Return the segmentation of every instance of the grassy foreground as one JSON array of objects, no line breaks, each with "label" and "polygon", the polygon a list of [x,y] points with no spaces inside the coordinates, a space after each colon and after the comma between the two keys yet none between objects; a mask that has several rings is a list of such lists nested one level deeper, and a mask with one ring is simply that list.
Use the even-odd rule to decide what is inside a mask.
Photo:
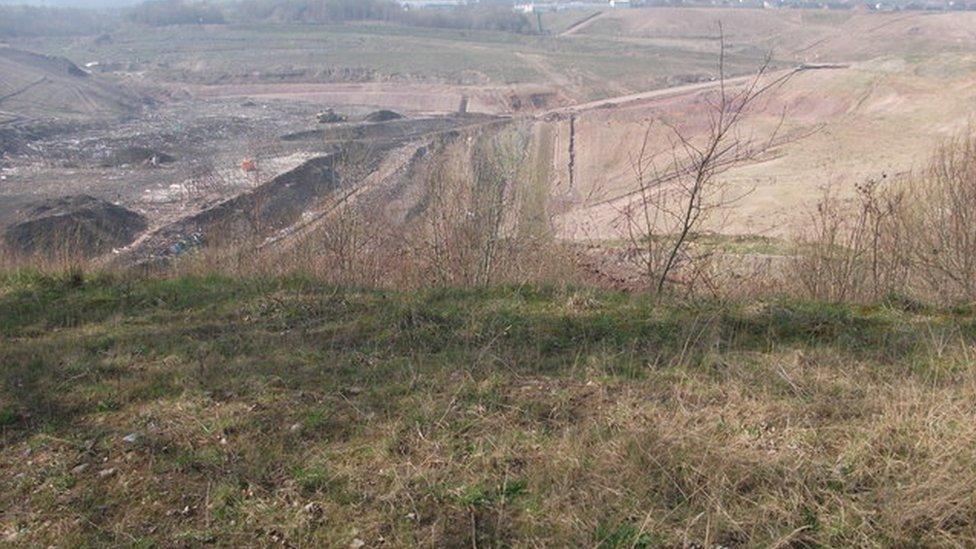
[{"label": "grassy foreground", "polygon": [[302,280],[71,278],[19,273],[0,276],[0,542],[11,545],[172,546],[211,542],[226,546],[572,546],[609,547],[701,545],[969,545],[976,542],[976,325],[970,312],[891,306],[857,308],[793,302],[651,306],[644,298],[586,290],[530,288],[389,293],[337,289]]}]

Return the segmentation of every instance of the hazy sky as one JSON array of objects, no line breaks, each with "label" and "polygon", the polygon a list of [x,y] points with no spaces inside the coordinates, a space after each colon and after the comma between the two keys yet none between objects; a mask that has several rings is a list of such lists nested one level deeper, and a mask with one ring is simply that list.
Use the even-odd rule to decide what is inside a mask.
[{"label": "hazy sky", "polygon": [[137,4],[143,0],[0,0],[0,5],[29,5],[33,6],[66,7],[99,8],[127,6]]}]

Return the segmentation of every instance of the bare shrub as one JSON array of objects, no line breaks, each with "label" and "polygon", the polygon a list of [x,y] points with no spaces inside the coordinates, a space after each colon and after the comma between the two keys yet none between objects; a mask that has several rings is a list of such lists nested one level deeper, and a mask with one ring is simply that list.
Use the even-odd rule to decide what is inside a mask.
[{"label": "bare shrub", "polygon": [[[336,187],[329,197],[306,213],[306,218],[285,233],[257,241],[245,239],[205,249],[180,260],[180,270],[194,272],[225,272],[261,276],[294,273],[307,275],[336,284],[402,289],[437,286],[482,286],[511,283],[573,281],[573,253],[554,241],[552,231],[534,208],[531,216],[523,211],[525,187],[533,183],[527,156],[527,126],[515,124],[504,127],[442,136],[425,147],[429,151],[406,172],[385,173],[368,146],[353,144],[342,145],[334,163]],[[384,177],[404,177],[393,186],[410,188],[418,203],[406,207],[405,220],[387,210],[390,189],[382,182]]]},{"label": "bare shrub", "polygon": [[375,167],[372,159],[375,155],[371,146],[354,143],[347,143],[340,147],[333,169],[332,177],[336,182],[336,192],[320,207],[314,223],[315,230],[297,246],[313,255],[311,271],[333,282],[370,286],[376,285],[379,281],[383,255],[382,246],[389,233],[381,214],[382,206],[362,200],[360,195],[365,181]]},{"label": "bare shrub", "polygon": [[856,301],[875,300],[892,293],[904,291],[910,275],[910,254],[904,228],[904,192],[896,186],[887,185],[884,180],[870,180],[856,186],[855,199],[843,200],[837,196],[837,187],[827,186],[811,217],[809,226],[795,237],[797,252],[788,270],[788,277],[799,285],[803,294],[808,297],[833,301]]},{"label": "bare shrub", "polygon": [[525,136],[517,130],[508,130],[478,143],[475,150],[471,185],[472,189],[470,209],[471,225],[478,257],[477,282],[482,285],[489,285],[494,280],[503,244],[516,244],[511,238],[503,242],[503,225],[513,213],[520,167],[526,142]]},{"label": "bare shrub", "polygon": [[387,232],[375,204],[365,204],[358,200],[364,181],[375,168],[375,152],[370,146],[349,142],[340,146],[327,166],[327,176],[333,182],[334,190],[317,204],[311,204],[300,220],[284,229],[273,227],[274,217],[268,214],[270,195],[257,193],[249,208],[245,209],[237,230],[223,241],[179,260],[179,270],[194,272],[228,272],[249,276],[269,276],[300,273],[336,283],[356,285],[372,285],[377,279],[376,270],[367,266],[378,262],[375,245]]},{"label": "bare shrub", "polygon": [[[787,81],[795,72],[769,77],[770,57],[763,63],[753,78],[740,88],[727,85],[724,71],[725,43],[723,38],[720,42],[718,92],[706,97],[707,127],[703,135],[691,137],[677,125],[663,122],[671,132],[668,144],[663,151],[650,151],[650,137],[653,124],[649,125],[636,155],[631,162],[638,188],[635,198],[623,211],[626,227],[626,236],[637,253],[632,255],[653,291],[659,294],[675,283],[714,289],[710,254],[696,254],[690,243],[692,238],[714,214],[744,197],[748,192],[735,193],[719,176],[729,169],[757,159],[776,145],[783,117],[770,133],[764,136],[746,135],[741,128],[745,117],[761,98]],[[658,167],[659,158],[664,158],[664,167]]]},{"label": "bare shrub", "polygon": [[925,273],[919,278],[926,291],[945,301],[976,300],[976,129],[970,127],[967,132],[941,145],[934,154],[927,169],[912,176],[906,185],[911,207],[905,209],[907,228],[912,237],[912,254],[917,267]]},{"label": "bare shrub", "polygon": [[526,142],[525,128],[513,126],[494,133],[478,136],[470,140],[458,140],[446,146],[440,160],[430,169],[425,182],[426,204],[413,237],[411,246],[424,272],[423,278],[437,285],[489,285],[503,281],[513,281],[511,275],[518,273],[527,274],[526,263],[540,259],[541,243],[538,236],[519,231],[518,207],[521,187],[526,180],[524,171]]},{"label": "bare shrub", "polygon": [[857,186],[854,199],[841,200],[834,189],[828,189],[813,214],[809,229],[796,236],[796,256],[787,276],[796,282],[804,296],[835,301],[873,301],[892,294],[903,294],[947,304],[965,300],[976,300],[976,133],[970,131],[939,146],[926,168],[894,180],[872,180]]}]

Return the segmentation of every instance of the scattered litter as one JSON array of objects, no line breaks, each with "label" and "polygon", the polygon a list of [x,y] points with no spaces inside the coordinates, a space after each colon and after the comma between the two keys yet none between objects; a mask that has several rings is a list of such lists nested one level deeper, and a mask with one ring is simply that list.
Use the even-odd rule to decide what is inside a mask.
[{"label": "scattered litter", "polygon": [[98,474],[100,478],[107,478],[115,474],[117,469],[113,468],[107,468],[107,469],[100,470]]},{"label": "scattered litter", "polygon": [[328,110],[318,113],[316,117],[319,123],[326,124],[339,123],[344,122],[348,119],[345,116],[337,113],[332,109],[328,109]]},{"label": "scattered litter", "polygon": [[170,255],[179,255],[190,249],[200,246],[203,241],[202,235],[199,233],[192,233],[180,239],[169,247],[168,251]]}]

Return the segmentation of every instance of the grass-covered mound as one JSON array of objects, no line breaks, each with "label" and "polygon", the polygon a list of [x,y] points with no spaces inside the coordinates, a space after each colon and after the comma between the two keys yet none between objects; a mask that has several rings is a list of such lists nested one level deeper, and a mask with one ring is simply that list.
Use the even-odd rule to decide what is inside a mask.
[{"label": "grass-covered mound", "polygon": [[793,302],[657,305],[639,297],[586,290],[530,288],[392,293],[339,289],[304,280],[239,280],[220,278],[135,279],[86,275],[49,276],[20,272],[0,276],[0,534],[5,543],[28,545],[194,545],[207,541],[226,546],[377,546],[601,546],[822,544],[828,546],[969,544],[976,533],[976,386],[972,357],[975,330],[971,313],[889,305],[859,308]]}]

